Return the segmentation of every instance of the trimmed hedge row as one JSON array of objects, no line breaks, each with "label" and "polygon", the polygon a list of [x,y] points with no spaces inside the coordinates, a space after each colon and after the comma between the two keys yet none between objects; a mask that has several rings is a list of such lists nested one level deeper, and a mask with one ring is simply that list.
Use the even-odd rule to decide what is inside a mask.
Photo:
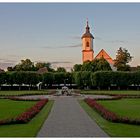
[{"label": "trimmed hedge row", "polygon": [[89,86],[88,87],[88,88],[92,87],[96,87],[96,88],[100,89],[104,87],[107,87],[109,89],[114,86],[119,88],[117,89],[120,89],[122,87],[126,87],[126,88],[130,86],[139,86],[140,84],[140,71],[134,72],[125,72],[115,71],[117,72],[111,71],[103,71],[93,72],[95,73],[91,72],[84,71],[80,72],[77,72],[74,74],[75,82],[78,86],[79,87],[81,88]]},{"label": "trimmed hedge row", "polygon": [[103,87],[108,87],[108,90],[109,88],[114,86],[118,87],[118,89],[122,87],[137,86],[139,86],[140,84],[140,71],[132,72],[125,72],[115,71],[117,72],[111,71],[105,71],[91,72],[87,71],[73,72],[72,73],[66,72],[55,72],[57,73],[49,72],[42,75],[38,74],[34,72],[27,72],[20,71],[16,72],[12,72],[0,73],[0,87],[4,84],[14,85],[15,84],[19,85],[19,91],[22,85],[24,84],[29,86],[29,90],[31,86],[36,86],[37,83],[42,82],[44,86],[51,87],[54,83],[55,85],[66,84],[75,84],[80,88],[90,88],[95,87],[99,89]]},{"label": "trimmed hedge row", "polygon": [[95,99],[85,98],[87,99],[84,99],[85,102],[96,111],[104,118],[109,121],[117,123],[122,123],[131,124],[140,125],[140,120],[135,120],[137,119],[133,120],[127,117],[121,117],[116,114],[117,113],[112,112],[107,109],[102,105],[98,103],[97,103]]},{"label": "trimmed hedge row", "polygon": [[10,72],[6,72],[0,73],[0,89],[4,83],[5,84],[12,86],[11,87],[15,84],[19,86],[19,90],[20,90],[22,85],[24,85],[28,87],[30,91],[31,86],[32,87],[37,87],[37,84],[40,82],[44,83],[43,84],[43,86],[51,87],[53,83],[54,84],[58,85],[63,84],[72,84],[72,73],[66,72],[48,72],[43,74],[39,74],[36,72],[19,71],[14,71]]},{"label": "trimmed hedge row", "polygon": [[6,119],[4,120],[0,120],[0,125],[15,124],[19,124],[28,123],[34,116],[38,114],[48,101],[48,99],[41,99],[43,100],[39,100],[35,105],[28,109],[24,112],[20,114],[20,115],[15,118]]},{"label": "trimmed hedge row", "polygon": [[104,87],[104,86],[108,87],[112,86],[116,86],[120,88],[121,87],[127,87],[132,85],[136,86],[140,85],[140,72],[115,72],[105,71],[103,72],[96,72],[91,75],[91,81],[93,86],[96,86],[100,88],[100,87]]}]

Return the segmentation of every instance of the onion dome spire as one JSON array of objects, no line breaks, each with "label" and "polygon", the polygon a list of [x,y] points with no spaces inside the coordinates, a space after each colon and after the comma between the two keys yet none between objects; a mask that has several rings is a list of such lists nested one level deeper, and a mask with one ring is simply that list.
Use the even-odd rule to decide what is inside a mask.
[{"label": "onion dome spire", "polygon": [[87,19],[87,24],[86,29],[86,33],[90,33],[90,28],[88,24],[88,17]]},{"label": "onion dome spire", "polygon": [[86,24],[87,24],[86,27],[86,31],[82,36],[81,38],[85,38],[89,37],[94,39],[93,35],[90,33],[90,29],[88,21],[88,18]]}]

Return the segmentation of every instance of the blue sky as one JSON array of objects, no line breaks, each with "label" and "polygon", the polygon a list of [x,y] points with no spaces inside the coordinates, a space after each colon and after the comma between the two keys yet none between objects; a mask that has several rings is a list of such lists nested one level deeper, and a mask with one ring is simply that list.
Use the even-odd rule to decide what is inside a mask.
[{"label": "blue sky", "polygon": [[94,45],[95,57],[102,48],[106,50],[110,56],[114,59],[117,51],[119,47],[127,48],[133,57],[133,62],[129,63],[133,66],[140,65],[139,61],[140,57],[139,53],[140,51],[140,3],[85,3],[10,3],[0,3],[0,68],[5,68],[8,66],[12,66],[20,62],[21,59],[31,58],[30,59],[35,62],[41,61],[44,62],[51,62],[53,66],[64,66],[67,68],[72,66],[76,63],[82,63],[81,44],[81,37],[85,30],[86,22],[86,18],[88,18],[91,32],[95,38]]}]

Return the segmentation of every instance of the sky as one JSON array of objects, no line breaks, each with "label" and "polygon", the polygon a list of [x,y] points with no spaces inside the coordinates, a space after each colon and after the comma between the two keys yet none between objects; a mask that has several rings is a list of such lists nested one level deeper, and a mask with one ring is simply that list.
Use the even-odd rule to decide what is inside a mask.
[{"label": "sky", "polygon": [[120,46],[121,47],[126,48],[130,53],[133,57],[132,61],[130,64],[134,66],[140,65],[140,3],[0,3],[0,68],[5,69],[9,66],[13,66],[19,63],[23,59],[29,58],[34,62],[50,62],[54,68],[58,66],[62,66],[68,69],[70,69],[74,64],[78,64],[82,63],[82,44],[81,35],[85,32],[86,20],[88,18],[91,33],[92,33],[95,38],[94,41],[94,57],[98,54],[101,49],[103,49],[115,60],[116,53]]}]

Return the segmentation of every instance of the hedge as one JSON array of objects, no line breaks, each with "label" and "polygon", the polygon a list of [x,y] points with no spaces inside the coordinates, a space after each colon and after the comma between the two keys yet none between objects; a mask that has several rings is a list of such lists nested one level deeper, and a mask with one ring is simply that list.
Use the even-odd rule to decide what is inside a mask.
[{"label": "hedge", "polygon": [[110,88],[111,86],[115,86],[119,88],[124,87],[135,86],[139,86],[140,84],[140,71],[132,72],[125,72],[115,71],[117,72],[111,71],[105,71],[91,72],[87,71],[73,72],[72,73],[68,72],[49,72],[42,75],[39,74],[35,72],[29,72],[19,71],[17,72],[16,71],[12,72],[0,73],[0,87],[4,84],[8,84],[12,86],[12,85],[17,84],[19,85],[19,91],[21,86],[21,85],[26,84],[24,85],[29,85],[29,88],[33,86],[36,86],[37,83],[42,82],[43,82],[44,85],[48,86],[52,86],[52,84],[59,84],[57,85],[64,84],[75,84],[80,88],[89,88],[94,87],[99,88],[106,87]]}]

